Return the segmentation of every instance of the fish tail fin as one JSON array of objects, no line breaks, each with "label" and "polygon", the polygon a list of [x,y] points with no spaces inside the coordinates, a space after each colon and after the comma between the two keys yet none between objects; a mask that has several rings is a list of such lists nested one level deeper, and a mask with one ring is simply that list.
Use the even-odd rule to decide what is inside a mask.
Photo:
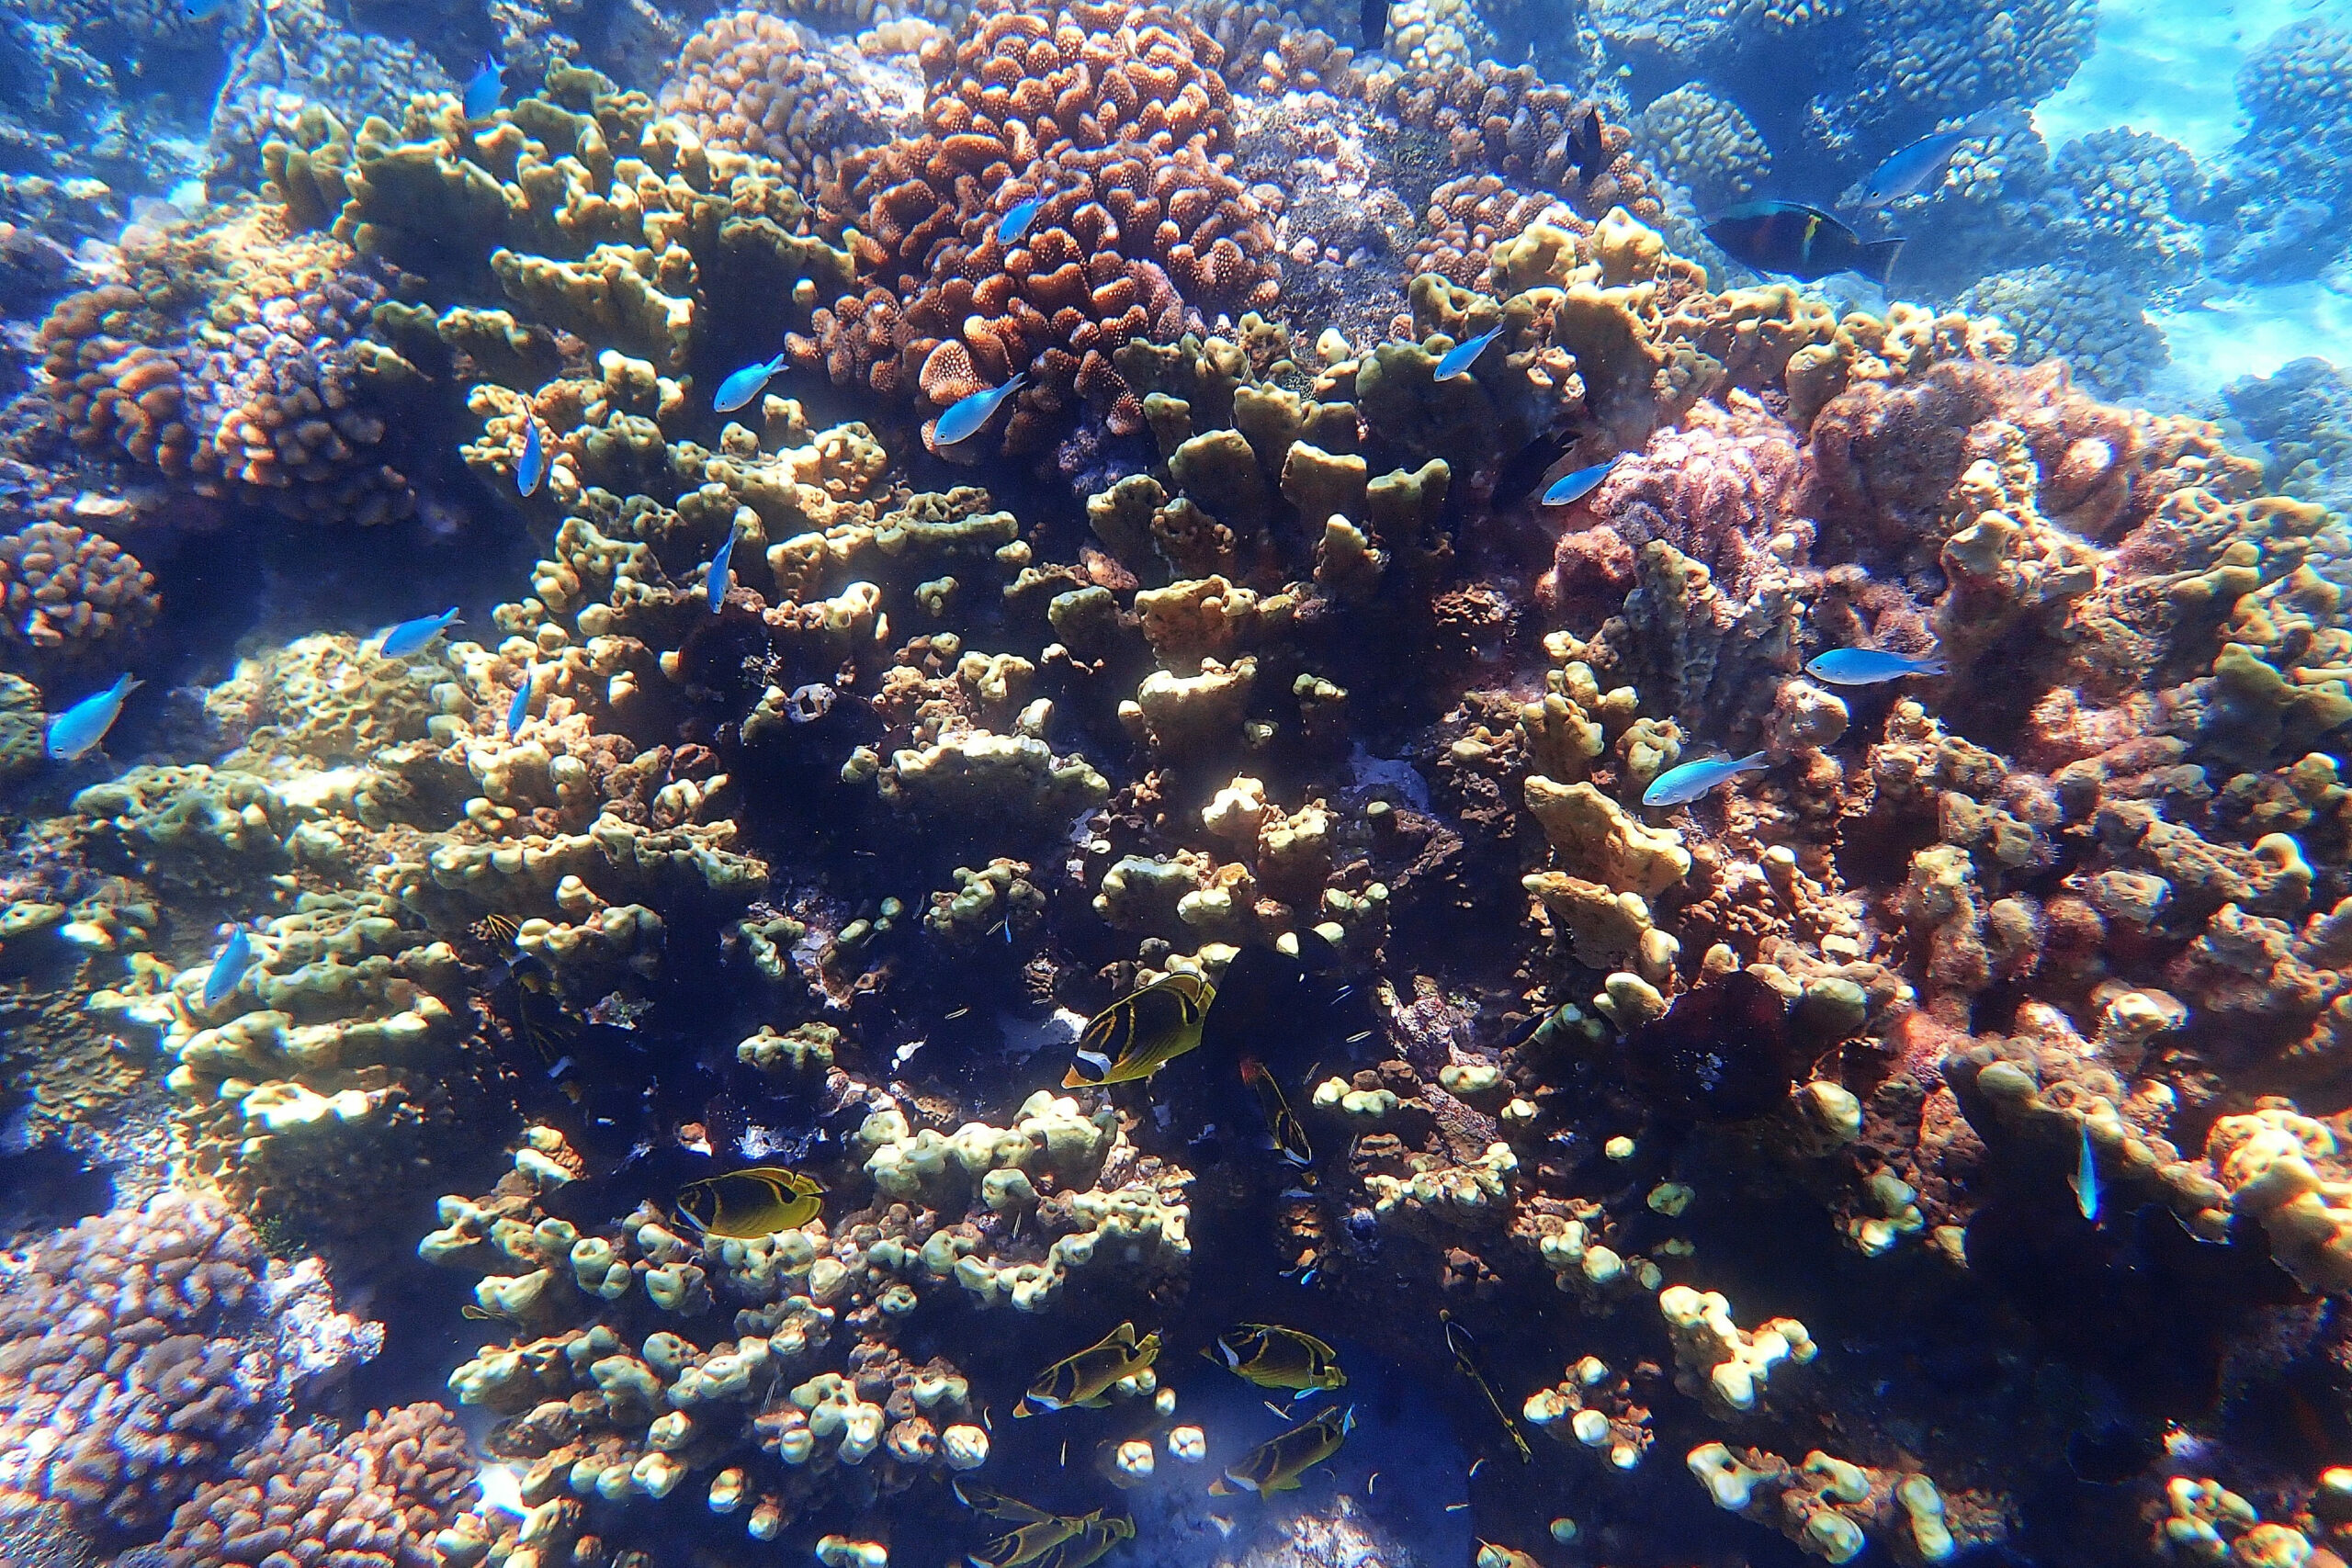
[{"label": "fish tail fin", "polygon": [[1210,1484],[1207,1490],[1213,1495],[1223,1496],[1235,1495],[1235,1488],[1229,1485],[1222,1476]]},{"label": "fish tail fin", "polygon": [[1897,258],[1906,242],[1902,237],[1887,240],[1866,242],[1861,245],[1860,259],[1856,270],[1878,284],[1883,289],[1891,287],[1891,276]]},{"label": "fish tail fin", "polygon": [[1950,674],[1948,661],[1943,656],[1939,655],[1920,660],[1916,671],[1920,674],[1941,677]]},{"label": "fish tail fin", "polygon": [[1742,767],[1752,768],[1769,766],[1769,756],[1767,750],[1759,750],[1739,759],[1739,762]]}]

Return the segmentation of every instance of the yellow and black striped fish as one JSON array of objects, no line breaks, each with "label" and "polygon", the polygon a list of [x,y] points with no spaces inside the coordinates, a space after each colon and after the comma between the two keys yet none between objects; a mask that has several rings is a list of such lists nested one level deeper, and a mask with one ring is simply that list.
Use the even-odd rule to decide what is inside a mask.
[{"label": "yellow and black striped fish", "polygon": [[1199,1046],[1204,1017],[1215,998],[1215,988],[1203,976],[1176,972],[1117,1001],[1090,1021],[1062,1083],[1065,1088],[1096,1087],[1148,1078],[1170,1061]]},{"label": "yellow and black striped fish", "polygon": [[1048,1511],[959,1475],[951,1480],[951,1489],[962,1504],[985,1517],[1020,1523],[1036,1523],[1054,1517]]},{"label": "yellow and black striped fish", "polygon": [[1353,1407],[1326,1410],[1315,1419],[1282,1434],[1257,1448],[1232,1465],[1208,1489],[1213,1495],[1228,1495],[1243,1491],[1267,1495],[1298,1487],[1300,1476],[1336,1453],[1354,1424]]},{"label": "yellow and black striped fish", "polygon": [[1124,1516],[1105,1518],[1100,1510],[1071,1522],[1080,1528],[1037,1560],[1037,1568],[1089,1568],[1120,1541],[1132,1539],[1136,1532],[1132,1519]]},{"label": "yellow and black striped fish", "polygon": [[1023,1568],[1037,1562],[1079,1533],[1083,1524],[1080,1519],[1046,1515],[992,1540],[966,1556],[970,1568]]},{"label": "yellow and black striped fish", "polygon": [[1257,1059],[1246,1056],[1239,1061],[1240,1077],[1256,1091],[1276,1150],[1292,1165],[1303,1170],[1312,1166],[1313,1152],[1304,1127],[1290,1108],[1277,1082]]},{"label": "yellow and black striped fish", "polygon": [[471,1303],[467,1303],[460,1305],[461,1316],[470,1320],[501,1322],[514,1325],[518,1321],[512,1314],[497,1311]]},{"label": "yellow and black striped fish", "polygon": [[1281,1325],[1242,1323],[1216,1338],[1213,1356],[1238,1375],[1260,1386],[1303,1393],[1345,1386],[1347,1380],[1330,1346],[1314,1336]]},{"label": "yellow and black striped fish", "polygon": [[1532,1463],[1532,1456],[1531,1449],[1486,1372],[1475,1337],[1442,1308],[1440,1314],[1447,1348],[1453,1357],[1458,1371],[1474,1382],[1480,1389],[1519,1453],[1522,1463]]},{"label": "yellow and black striped fish", "polygon": [[476,939],[492,945],[512,942],[519,931],[520,922],[514,916],[502,912],[491,912],[476,921],[469,930]]},{"label": "yellow and black striped fish", "polygon": [[1125,1321],[1096,1345],[1047,1367],[1037,1378],[1013,1410],[1016,1418],[1076,1406],[1098,1408],[1109,1404],[1107,1391],[1121,1380],[1136,1375],[1152,1364],[1162,1344],[1157,1332],[1138,1340],[1133,1323]]},{"label": "yellow and black striped fish", "polygon": [[803,1226],[821,1214],[824,1188],[811,1178],[783,1167],[752,1167],[684,1184],[679,1190],[673,1211],[682,1224],[697,1232],[735,1239],[752,1239]]}]

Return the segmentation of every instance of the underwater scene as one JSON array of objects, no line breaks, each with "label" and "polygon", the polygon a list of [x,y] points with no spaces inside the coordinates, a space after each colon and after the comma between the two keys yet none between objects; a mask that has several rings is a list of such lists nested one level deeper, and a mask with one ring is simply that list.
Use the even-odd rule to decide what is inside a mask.
[{"label": "underwater scene", "polygon": [[0,1568],[2346,1568],[2352,1528],[2352,0],[24,0],[0,16]]}]

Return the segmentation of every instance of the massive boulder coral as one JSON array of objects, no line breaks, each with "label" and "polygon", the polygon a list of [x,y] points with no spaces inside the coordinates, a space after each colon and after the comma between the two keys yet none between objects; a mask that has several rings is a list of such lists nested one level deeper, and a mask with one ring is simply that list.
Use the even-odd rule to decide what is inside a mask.
[{"label": "massive boulder coral", "polygon": [[687,120],[708,147],[772,158],[796,188],[828,178],[840,153],[880,139],[885,107],[851,86],[832,59],[808,44],[794,26],[778,17],[751,10],[714,17],[686,40],[672,75],[656,96],[662,112]]}]

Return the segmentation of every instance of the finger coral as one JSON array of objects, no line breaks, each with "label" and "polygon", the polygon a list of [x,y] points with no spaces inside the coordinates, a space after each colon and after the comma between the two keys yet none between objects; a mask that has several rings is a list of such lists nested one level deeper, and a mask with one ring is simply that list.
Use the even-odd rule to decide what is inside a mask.
[{"label": "finger coral", "polygon": [[39,655],[85,656],[109,640],[129,640],[153,623],[161,609],[153,580],[136,558],[110,539],[65,525],[36,522],[0,538],[0,609],[6,615],[5,638]]}]

